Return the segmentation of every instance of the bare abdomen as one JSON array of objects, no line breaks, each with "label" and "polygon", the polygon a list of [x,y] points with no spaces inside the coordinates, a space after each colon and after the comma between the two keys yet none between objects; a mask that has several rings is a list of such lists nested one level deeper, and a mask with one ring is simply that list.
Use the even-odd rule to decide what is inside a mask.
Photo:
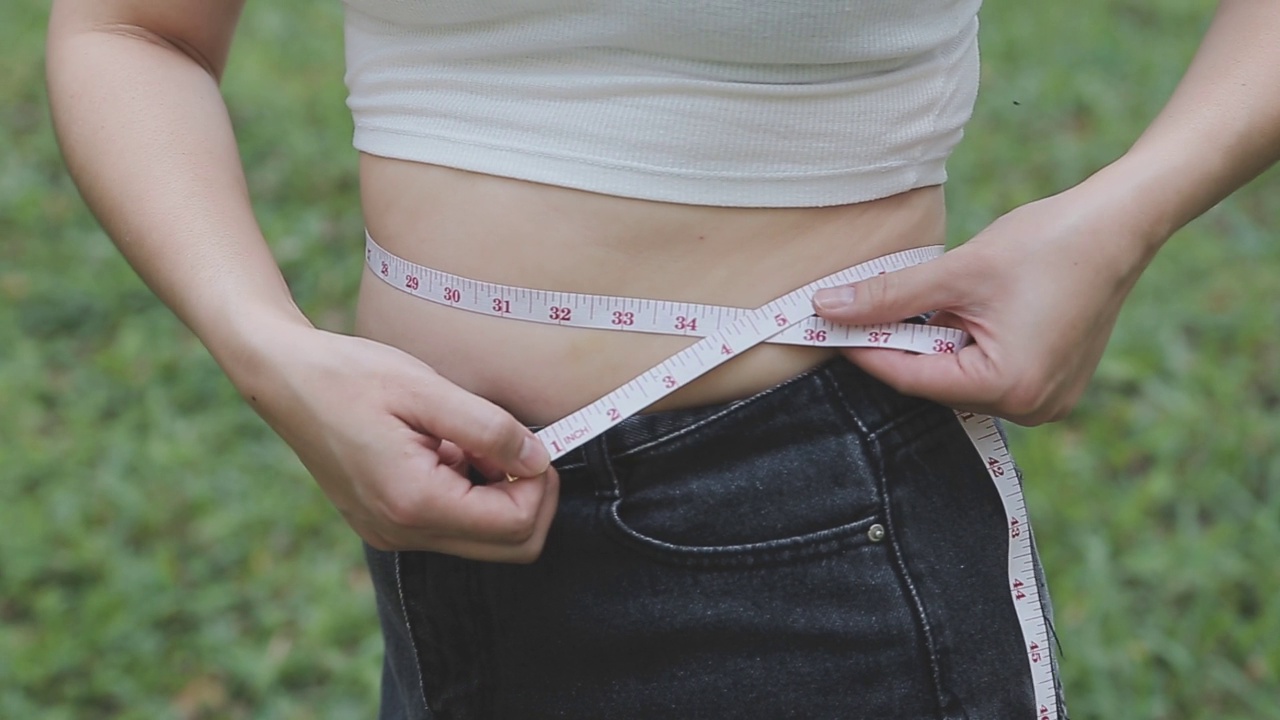
[{"label": "bare abdomen", "polygon": [[[924,188],[881,200],[842,207],[789,209],[721,208],[632,200],[425,165],[365,156],[361,167],[365,220],[373,237],[390,252],[417,263],[474,279],[532,288],[754,307],[828,273],[893,251],[941,242],[945,226],[941,188]],[[504,406],[524,422],[544,425],[580,408],[689,344],[692,339],[540,325],[478,315],[429,303],[393,289],[366,271],[361,287],[357,333],[406,350],[460,386]],[[656,408],[694,406],[727,401],[765,389],[832,356],[833,350],[765,345],[748,352],[663,400]]]}]

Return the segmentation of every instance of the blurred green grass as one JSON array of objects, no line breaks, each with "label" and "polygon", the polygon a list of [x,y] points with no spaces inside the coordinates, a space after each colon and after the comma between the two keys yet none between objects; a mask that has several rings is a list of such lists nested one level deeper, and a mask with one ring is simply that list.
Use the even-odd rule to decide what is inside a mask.
[{"label": "blurred green grass", "polygon": [[[375,706],[381,647],[358,544],[286,449],[242,403],[201,347],[149,294],[99,232],[65,176],[46,121],[41,58],[45,1],[13,0],[0,6],[0,38],[8,62],[0,80],[0,471],[0,718],[369,718]],[[1074,718],[1235,719],[1280,718],[1280,227],[1280,173],[1272,171],[1176,236],[1137,287],[1091,388],[1072,418],[1056,426],[1013,432],[1056,601],[1068,697]],[[994,0],[984,9],[984,90],[969,133],[954,160],[948,195],[955,243],[1017,204],[1071,185],[1121,152],[1170,92],[1213,8],[1202,0],[1097,0],[1045,5]],[[360,263],[360,229],[349,118],[343,106],[340,3],[250,2],[226,84],[261,220],[302,307],[323,327],[346,329]]]}]

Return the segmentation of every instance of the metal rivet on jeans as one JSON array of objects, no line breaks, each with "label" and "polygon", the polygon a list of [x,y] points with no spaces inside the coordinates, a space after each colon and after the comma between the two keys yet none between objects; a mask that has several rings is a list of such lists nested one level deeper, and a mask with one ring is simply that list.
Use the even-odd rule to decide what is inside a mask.
[{"label": "metal rivet on jeans", "polygon": [[870,541],[875,542],[879,542],[883,540],[885,535],[885,528],[880,524],[873,524],[868,530],[867,534]]}]

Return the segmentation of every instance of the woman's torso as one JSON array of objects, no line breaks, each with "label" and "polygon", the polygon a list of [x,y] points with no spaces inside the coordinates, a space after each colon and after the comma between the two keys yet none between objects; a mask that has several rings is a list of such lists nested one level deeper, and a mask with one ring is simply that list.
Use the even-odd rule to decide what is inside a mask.
[{"label": "woman's torso", "polygon": [[[945,231],[941,188],[923,188],[880,200],[826,208],[720,208],[634,200],[366,155],[361,162],[363,204],[370,234],[390,252],[417,263],[467,277],[524,287],[753,307],[836,270],[893,251],[941,242]],[[551,326],[483,316],[422,301],[387,285],[366,270],[360,293],[357,332],[411,352],[450,380],[505,407],[526,423],[546,424],[580,408],[689,344],[690,339]],[[656,407],[696,406],[734,399],[762,390],[830,357],[832,350],[769,345],[756,348],[671,395]]]},{"label": "woman's torso", "polygon": [[[975,0],[913,0],[906,3],[732,0],[623,2],[615,0],[489,0],[477,4],[438,0],[348,0],[348,68],[366,222],[372,236],[389,251],[414,262],[463,276],[524,287],[754,307],[835,270],[893,251],[941,242],[943,234],[942,166],[971,110],[977,70]],[[409,351],[461,386],[498,403],[528,423],[549,423],[590,402],[692,342],[688,339],[538,325],[471,314],[406,296],[366,273],[358,313],[358,332]],[[667,398],[657,408],[723,402],[761,390],[830,357],[831,350],[769,346],[755,349]]]}]

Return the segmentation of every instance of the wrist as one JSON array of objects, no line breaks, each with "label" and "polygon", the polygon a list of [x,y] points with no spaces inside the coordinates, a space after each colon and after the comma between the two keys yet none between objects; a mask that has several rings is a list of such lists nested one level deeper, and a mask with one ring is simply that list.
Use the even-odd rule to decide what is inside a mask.
[{"label": "wrist", "polygon": [[1107,197],[1128,218],[1127,222],[1140,236],[1146,252],[1152,257],[1173,234],[1226,197],[1240,182],[1225,158],[1218,154],[1202,153],[1193,156],[1190,152],[1169,150],[1168,144],[1143,138],[1122,156],[1096,173],[1079,186]]},{"label": "wrist", "polygon": [[260,385],[271,382],[270,378],[278,375],[281,359],[297,348],[300,333],[315,332],[315,328],[296,306],[290,302],[287,307],[255,305],[245,305],[234,309],[217,329],[200,335],[206,346],[236,388],[247,397],[258,394]]},{"label": "wrist", "polygon": [[1099,240],[1099,251],[1136,274],[1146,267],[1175,231],[1188,221],[1178,212],[1181,206],[1158,167],[1126,155],[1110,164],[1064,194],[1070,197],[1073,207],[1089,218],[1088,234]]}]

